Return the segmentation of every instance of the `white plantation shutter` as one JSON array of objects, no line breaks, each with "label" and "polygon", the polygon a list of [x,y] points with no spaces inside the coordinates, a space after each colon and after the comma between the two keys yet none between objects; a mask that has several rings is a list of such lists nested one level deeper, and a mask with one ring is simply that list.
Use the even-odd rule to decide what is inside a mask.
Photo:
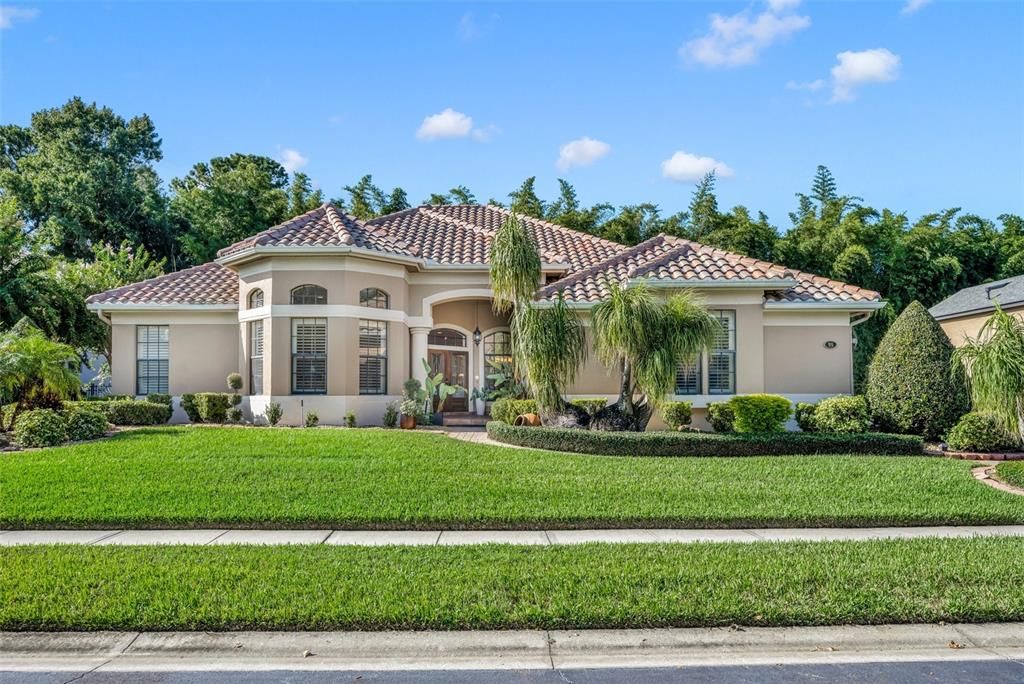
[{"label": "white plantation shutter", "polygon": [[169,327],[165,325],[138,325],[136,329],[137,346],[136,393],[142,395],[153,393],[168,394],[169,356]]},{"label": "white plantation shutter", "polygon": [[386,394],[387,364],[387,323],[382,321],[359,320],[359,392],[363,395],[371,395]]},{"label": "white plantation shutter", "polygon": [[310,318],[292,319],[292,393],[327,393],[326,371],[327,355],[326,319]]},{"label": "white plantation shutter", "polygon": [[263,364],[264,342],[264,320],[258,320],[250,322],[250,394],[255,395],[259,395],[263,394]]},{"label": "white plantation shutter", "polygon": [[701,387],[701,374],[702,358],[699,354],[695,359],[687,363],[680,364],[677,368],[675,386],[675,395],[681,395],[700,394],[702,390]]},{"label": "white plantation shutter", "polygon": [[722,328],[716,336],[709,359],[708,368],[708,390],[710,394],[734,394],[736,377],[736,323],[735,310],[719,310],[709,312],[718,319]]}]

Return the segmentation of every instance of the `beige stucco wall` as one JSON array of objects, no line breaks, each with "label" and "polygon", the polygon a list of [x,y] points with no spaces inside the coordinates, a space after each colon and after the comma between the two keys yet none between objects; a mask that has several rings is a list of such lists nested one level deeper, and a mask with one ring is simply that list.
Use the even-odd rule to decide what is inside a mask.
[{"label": "beige stucco wall", "polygon": [[[764,391],[771,393],[800,394],[851,393],[852,338],[851,330],[848,326],[768,326],[764,328],[764,366],[765,372]],[[837,345],[832,349],[827,349],[825,343],[833,340]]]},{"label": "beige stucco wall", "polygon": [[[978,338],[982,327],[986,320],[991,316],[991,312],[939,321],[940,326],[947,335],[954,346],[962,346],[967,338]],[[1004,310],[1024,320],[1024,307],[1012,307]]]},{"label": "beige stucco wall", "polygon": [[[171,395],[193,392],[214,391],[227,391],[226,376],[239,370],[240,342],[237,323],[172,323],[168,324],[168,384]],[[158,315],[135,322],[117,323],[116,316],[111,328],[113,361],[112,368],[112,393],[117,394],[136,394],[136,324],[158,325],[169,319]]]}]

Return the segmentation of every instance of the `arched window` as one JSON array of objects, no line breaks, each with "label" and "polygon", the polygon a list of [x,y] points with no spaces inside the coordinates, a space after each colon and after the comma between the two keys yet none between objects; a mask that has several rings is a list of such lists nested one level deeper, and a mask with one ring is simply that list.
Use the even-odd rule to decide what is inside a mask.
[{"label": "arched window", "polygon": [[291,290],[290,299],[291,304],[296,305],[323,305],[327,304],[327,292],[325,288],[315,285],[308,284],[301,285]]},{"label": "arched window", "polygon": [[360,292],[360,305],[371,308],[382,309],[389,309],[389,296],[385,291],[378,288],[364,288]]},{"label": "arched window", "polygon": [[483,340],[484,358],[485,364],[484,373],[486,390],[495,390],[497,385],[497,378],[492,376],[499,375],[511,376],[513,364],[512,355],[511,334],[507,331],[496,331],[485,336]]},{"label": "arched window", "polygon": [[264,294],[262,290],[258,288],[256,288],[249,293],[248,300],[248,308],[252,309],[262,307],[264,304]]},{"label": "arched window", "polygon": [[462,333],[456,330],[444,328],[439,328],[431,331],[428,336],[428,344],[440,346],[461,347],[466,347],[466,336]]}]

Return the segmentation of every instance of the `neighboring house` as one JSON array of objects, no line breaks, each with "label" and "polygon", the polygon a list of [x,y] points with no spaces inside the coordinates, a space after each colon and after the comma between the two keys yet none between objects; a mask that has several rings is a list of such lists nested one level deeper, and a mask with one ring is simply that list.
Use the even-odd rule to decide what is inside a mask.
[{"label": "neighboring house", "polygon": [[949,338],[955,347],[962,345],[966,338],[977,338],[984,323],[991,315],[997,302],[1004,311],[1024,318],[1024,275],[1006,279],[962,289],[929,309]]},{"label": "neighboring house", "polygon": [[[323,423],[339,423],[347,411],[354,411],[360,424],[379,423],[387,403],[399,399],[405,379],[425,377],[421,360],[468,390],[448,400],[446,412],[483,411],[483,404],[469,405],[473,388],[486,389],[488,361],[508,359],[510,344],[507,318],[492,313],[487,262],[492,235],[510,213],[501,207],[468,205],[419,207],[363,222],[328,204],[219,251],[217,261],[94,295],[87,301],[112,326],[112,392],[133,394],[225,391],[225,376],[237,370],[245,378],[246,410],[259,418],[272,400],[283,405],[285,423],[298,424],[303,410],[316,410]],[[805,402],[852,390],[853,327],[884,305],[875,292],[662,234],[632,248],[539,220],[520,216],[540,247],[544,283],[538,295],[547,299],[561,291],[582,314],[603,296],[605,279],[646,280],[661,291],[696,290],[723,323],[723,333],[712,351],[677,373],[677,398],[693,401],[699,424],[708,402],[724,400],[737,393],[772,392]],[[592,353],[569,396],[616,396],[618,376],[599,364]]]}]

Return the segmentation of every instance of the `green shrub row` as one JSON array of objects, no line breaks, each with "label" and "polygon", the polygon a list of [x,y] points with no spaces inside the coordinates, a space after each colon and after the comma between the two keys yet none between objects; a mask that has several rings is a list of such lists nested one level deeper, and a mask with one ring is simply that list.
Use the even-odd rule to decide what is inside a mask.
[{"label": "green shrub row", "polygon": [[920,455],[923,451],[923,441],[920,437],[879,433],[849,434],[784,432],[774,433],[735,433],[731,434],[680,432],[612,432],[532,427],[516,427],[493,420],[486,425],[489,438],[503,443],[539,449],[603,455],[680,457],[691,456],[828,455]]},{"label": "green shrub row", "polygon": [[214,423],[239,422],[242,416],[241,410],[236,408],[242,401],[242,396],[238,394],[213,392],[183,394],[181,401],[182,408],[192,423]]},{"label": "green shrub row", "polygon": [[44,447],[55,446],[67,441],[77,441],[95,439],[103,435],[108,427],[108,421],[103,413],[87,402],[77,402],[60,412],[50,409],[37,409],[20,413],[15,420],[13,432],[15,442],[23,447]]},{"label": "green shrub row", "polygon": [[132,426],[157,425],[167,423],[172,415],[172,410],[170,406],[165,404],[146,401],[126,400],[117,400],[101,402],[65,402],[63,406],[68,407],[86,406],[99,411],[106,417],[107,421],[115,425]]}]

